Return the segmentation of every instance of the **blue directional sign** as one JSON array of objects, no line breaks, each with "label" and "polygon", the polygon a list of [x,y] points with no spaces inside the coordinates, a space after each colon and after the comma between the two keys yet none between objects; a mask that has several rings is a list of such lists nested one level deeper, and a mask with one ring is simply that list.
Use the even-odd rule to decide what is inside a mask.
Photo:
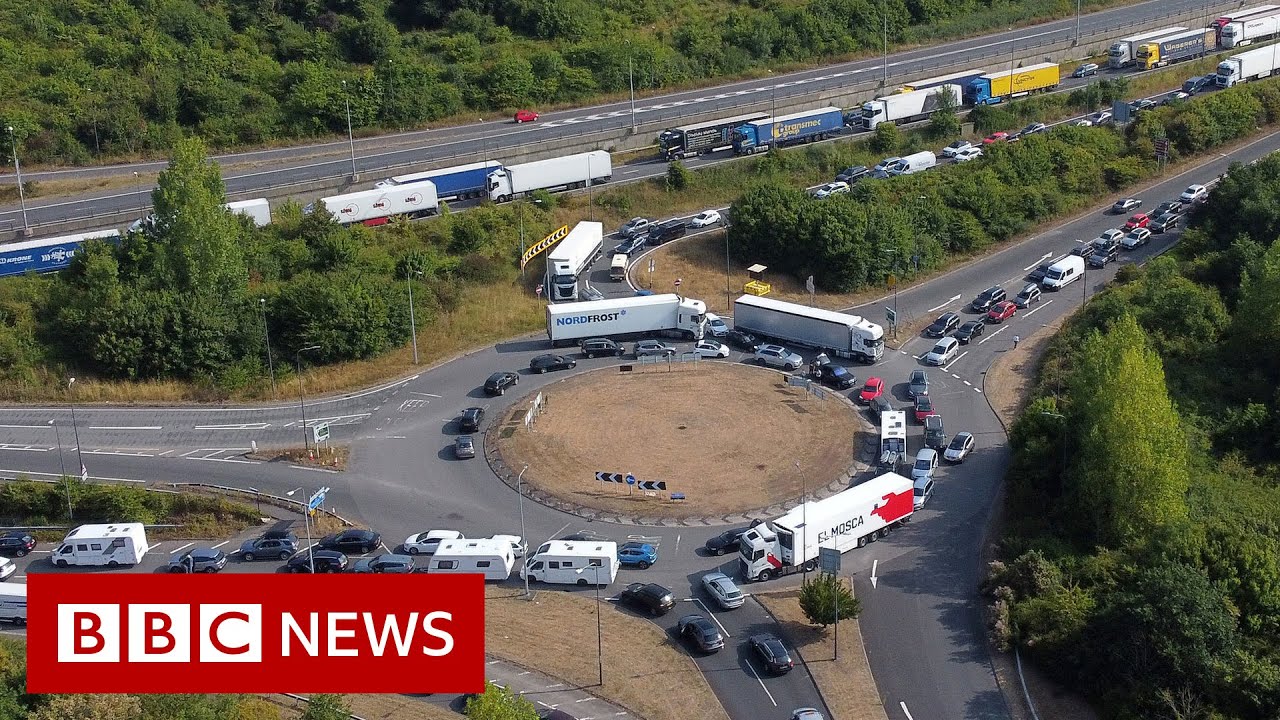
[{"label": "blue directional sign", "polygon": [[636,479],[632,474],[628,473],[625,478],[626,484],[631,485],[636,485]]},{"label": "blue directional sign", "polygon": [[308,511],[312,511],[320,507],[324,502],[326,495],[330,488],[328,487],[323,487],[310,497],[308,504]]}]

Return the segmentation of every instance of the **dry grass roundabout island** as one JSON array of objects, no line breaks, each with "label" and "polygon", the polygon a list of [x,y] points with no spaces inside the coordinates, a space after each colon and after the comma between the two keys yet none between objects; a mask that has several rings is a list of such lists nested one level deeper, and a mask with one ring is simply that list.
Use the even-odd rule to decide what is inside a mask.
[{"label": "dry grass roundabout island", "polygon": [[[497,433],[497,448],[508,467],[529,466],[524,481],[559,499],[609,512],[633,515],[678,517],[730,515],[797,499],[806,491],[826,485],[850,467],[861,422],[856,408],[830,390],[820,399],[802,388],[789,387],[783,374],[741,364],[703,360],[696,363],[633,365],[629,372],[613,367],[569,377],[542,390],[547,405],[529,429],[522,423],[531,398],[521,401],[488,432]],[[665,480],[667,489],[649,494],[625,485],[596,481],[596,472],[631,474],[638,480]],[[671,492],[684,493],[685,500],[671,501]]]}]

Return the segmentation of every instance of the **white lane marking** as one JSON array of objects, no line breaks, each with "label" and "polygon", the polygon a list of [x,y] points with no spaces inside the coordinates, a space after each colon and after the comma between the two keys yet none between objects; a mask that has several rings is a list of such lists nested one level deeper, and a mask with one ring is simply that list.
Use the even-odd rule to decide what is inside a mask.
[{"label": "white lane marking", "polygon": [[82,454],[101,455],[128,456],[139,457],[152,457],[152,454],[139,452],[122,452],[99,450],[83,450]]},{"label": "white lane marking", "polygon": [[980,345],[992,339],[999,334],[1005,330],[1009,326],[1002,326],[1000,329],[985,338],[977,343]]},{"label": "white lane marking", "polygon": [[288,467],[295,469],[328,473],[335,474],[339,471],[323,468],[319,468],[302,466],[298,465],[291,465]]},{"label": "white lane marking", "polygon": [[216,425],[197,425],[192,429],[201,430],[264,430],[271,426],[269,423],[262,423],[247,423]]},{"label": "white lane marking", "polygon": [[47,430],[50,426],[46,424],[37,426],[17,425],[12,425],[2,424],[0,428],[7,429],[45,429]]},{"label": "white lane marking", "polygon": [[163,426],[89,426],[89,429],[98,430],[161,430]]},{"label": "white lane marking", "polygon": [[942,368],[942,372],[948,372],[951,366],[953,365],[969,353],[967,349],[965,352],[958,356],[947,365]]},{"label": "white lane marking", "polygon": [[963,382],[966,386],[970,386],[971,388],[972,384],[967,380],[963,380]]},{"label": "white lane marking", "polygon": [[1023,268],[1023,272],[1028,272],[1035,268],[1039,266],[1040,263],[1049,258],[1052,257],[1052,253],[1047,253],[1044,255],[1033,264]]},{"label": "white lane marking", "polygon": [[[60,473],[54,473],[25,470],[0,469],[0,473],[8,473],[45,476],[54,477],[60,477]],[[90,479],[107,480],[120,482],[137,483],[145,483],[148,481],[142,480],[132,479],[102,476],[94,476],[90,475]]]},{"label": "white lane marking", "polygon": [[675,552],[678,553],[681,536],[678,532],[677,539],[675,546]]},{"label": "white lane marking", "polygon": [[414,391],[410,391],[410,394],[420,395],[424,396],[437,398],[441,398],[442,396],[434,394]]},{"label": "white lane marking", "polygon": [[931,313],[936,311],[958,300],[963,296],[957,295],[939,305],[929,309],[925,312]]},{"label": "white lane marking", "polygon": [[973,389],[977,392],[980,393],[984,392],[979,388],[975,386]]},{"label": "white lane marking", "polygon": [[55,448],[46,448],[34,447],[26,445],[20,445],[0,444],[0,450],[21,451],[49,452]]},{"label": "white lane marking", "polygon": [[755,669],[751,661],[749,659],[746,663],[754,676],[774,706],[777,707],[777,703],[763,682],[760,676]]},{"label": "white lane marking", "polygon": [[228,544],[229,541],[224,541],[212,546],[213,549],[217,549],[223,546]]},{"label": "white lane marking", "polygon": [[904,702],[900,702],[901,709],[906,716],[907,720],[914,720],[913,716],[912,716]]},{"label": "white lane marking", "polygon": [[1029,317],[1053,302],[1052,299],[1040,304],[1036,309],[1029,312],[1025,313],[1024,317]]},{"label": "white lane marking", "polygon": [[198,458],[192,457],[187,459],[197,461],[202,461],[219,462],[245,464],[261,464],[259,461],[242,460],[227,458],[201,457]]},{"label": "white lane marking", "polygon": [[717,626],[719,626],[725,638],[730,638],[732,636],[716,617],[714,612],[711,611],[708,605],[704,603],[701,599],[696,597],[691,599],[705,610],[707,614]]},{"label": "white lane marking", "polygon": [[171,449],[163,452],[159,453],[159,456],[163,457],[175,451],[175,450]]},{"label": "white lane marking", "polygon": [[579,699],[578,699],[573,702],[577,703],[586,702],[591,701],[595,699],[594,697],[587,697]]},{"label": "white lane marking", "polygon": [[196,543],[188,543],[175,549],[170,551],[170,555],[176,553],[195,544]]}]

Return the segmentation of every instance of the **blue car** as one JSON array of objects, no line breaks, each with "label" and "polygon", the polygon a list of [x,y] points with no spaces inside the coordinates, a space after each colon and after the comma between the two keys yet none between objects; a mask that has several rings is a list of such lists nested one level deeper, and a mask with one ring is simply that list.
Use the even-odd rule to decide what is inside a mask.
[{"label": "blue car", "polygon": [[657,562],[658,554],[657,549],[651,544],[636,542],[627,542],[618,549],[618,559],[621,564],[627,566],[634,566],[642,569],[646,569]]}]

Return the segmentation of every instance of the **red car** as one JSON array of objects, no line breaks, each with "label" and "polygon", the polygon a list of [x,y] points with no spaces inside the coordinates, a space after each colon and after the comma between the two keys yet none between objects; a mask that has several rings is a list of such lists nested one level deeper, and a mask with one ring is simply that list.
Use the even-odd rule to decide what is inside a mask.
[{"label": "red car", "polygon": [[517,124],[528,122],[533,122],[538,120],[539,116],[537,112],[526,110],[521,110],[515,113],[514,120]]},{"label": "red car", "polygon": [[1000,302],[993,306],[987,314],[989,320],[996,323],[1000,323],[1016,314],[1017,307],[1014,303],[1006,300]]},{"label": "red car", "polygon": [[983,139],[982,143],[985,145],[990,145],[998,142],[1002,142],[1008,140],[1009,134],[1003,131],[997,131]]},{"label": "red car", "polygon": [[1146,228],[1150,223],[1150,217],[1144,213],[1137,213],[1128,219],[1128,220],[1125,224],[1125,230],[1131,230],[1137,228]]},{"label": "red car", "polygon": [[919,395],[915,398],[914,413],[914,417],[918,423],[923,423],[926,417],[937,414],[933,406],[932,401],[928,395]]},{"label": "red car", "polygon": [[884,382],[881,378],[873,377],[867,380],[859,395],[859,400],[864,403],[869,403],[883,394],[884,390]]}]

